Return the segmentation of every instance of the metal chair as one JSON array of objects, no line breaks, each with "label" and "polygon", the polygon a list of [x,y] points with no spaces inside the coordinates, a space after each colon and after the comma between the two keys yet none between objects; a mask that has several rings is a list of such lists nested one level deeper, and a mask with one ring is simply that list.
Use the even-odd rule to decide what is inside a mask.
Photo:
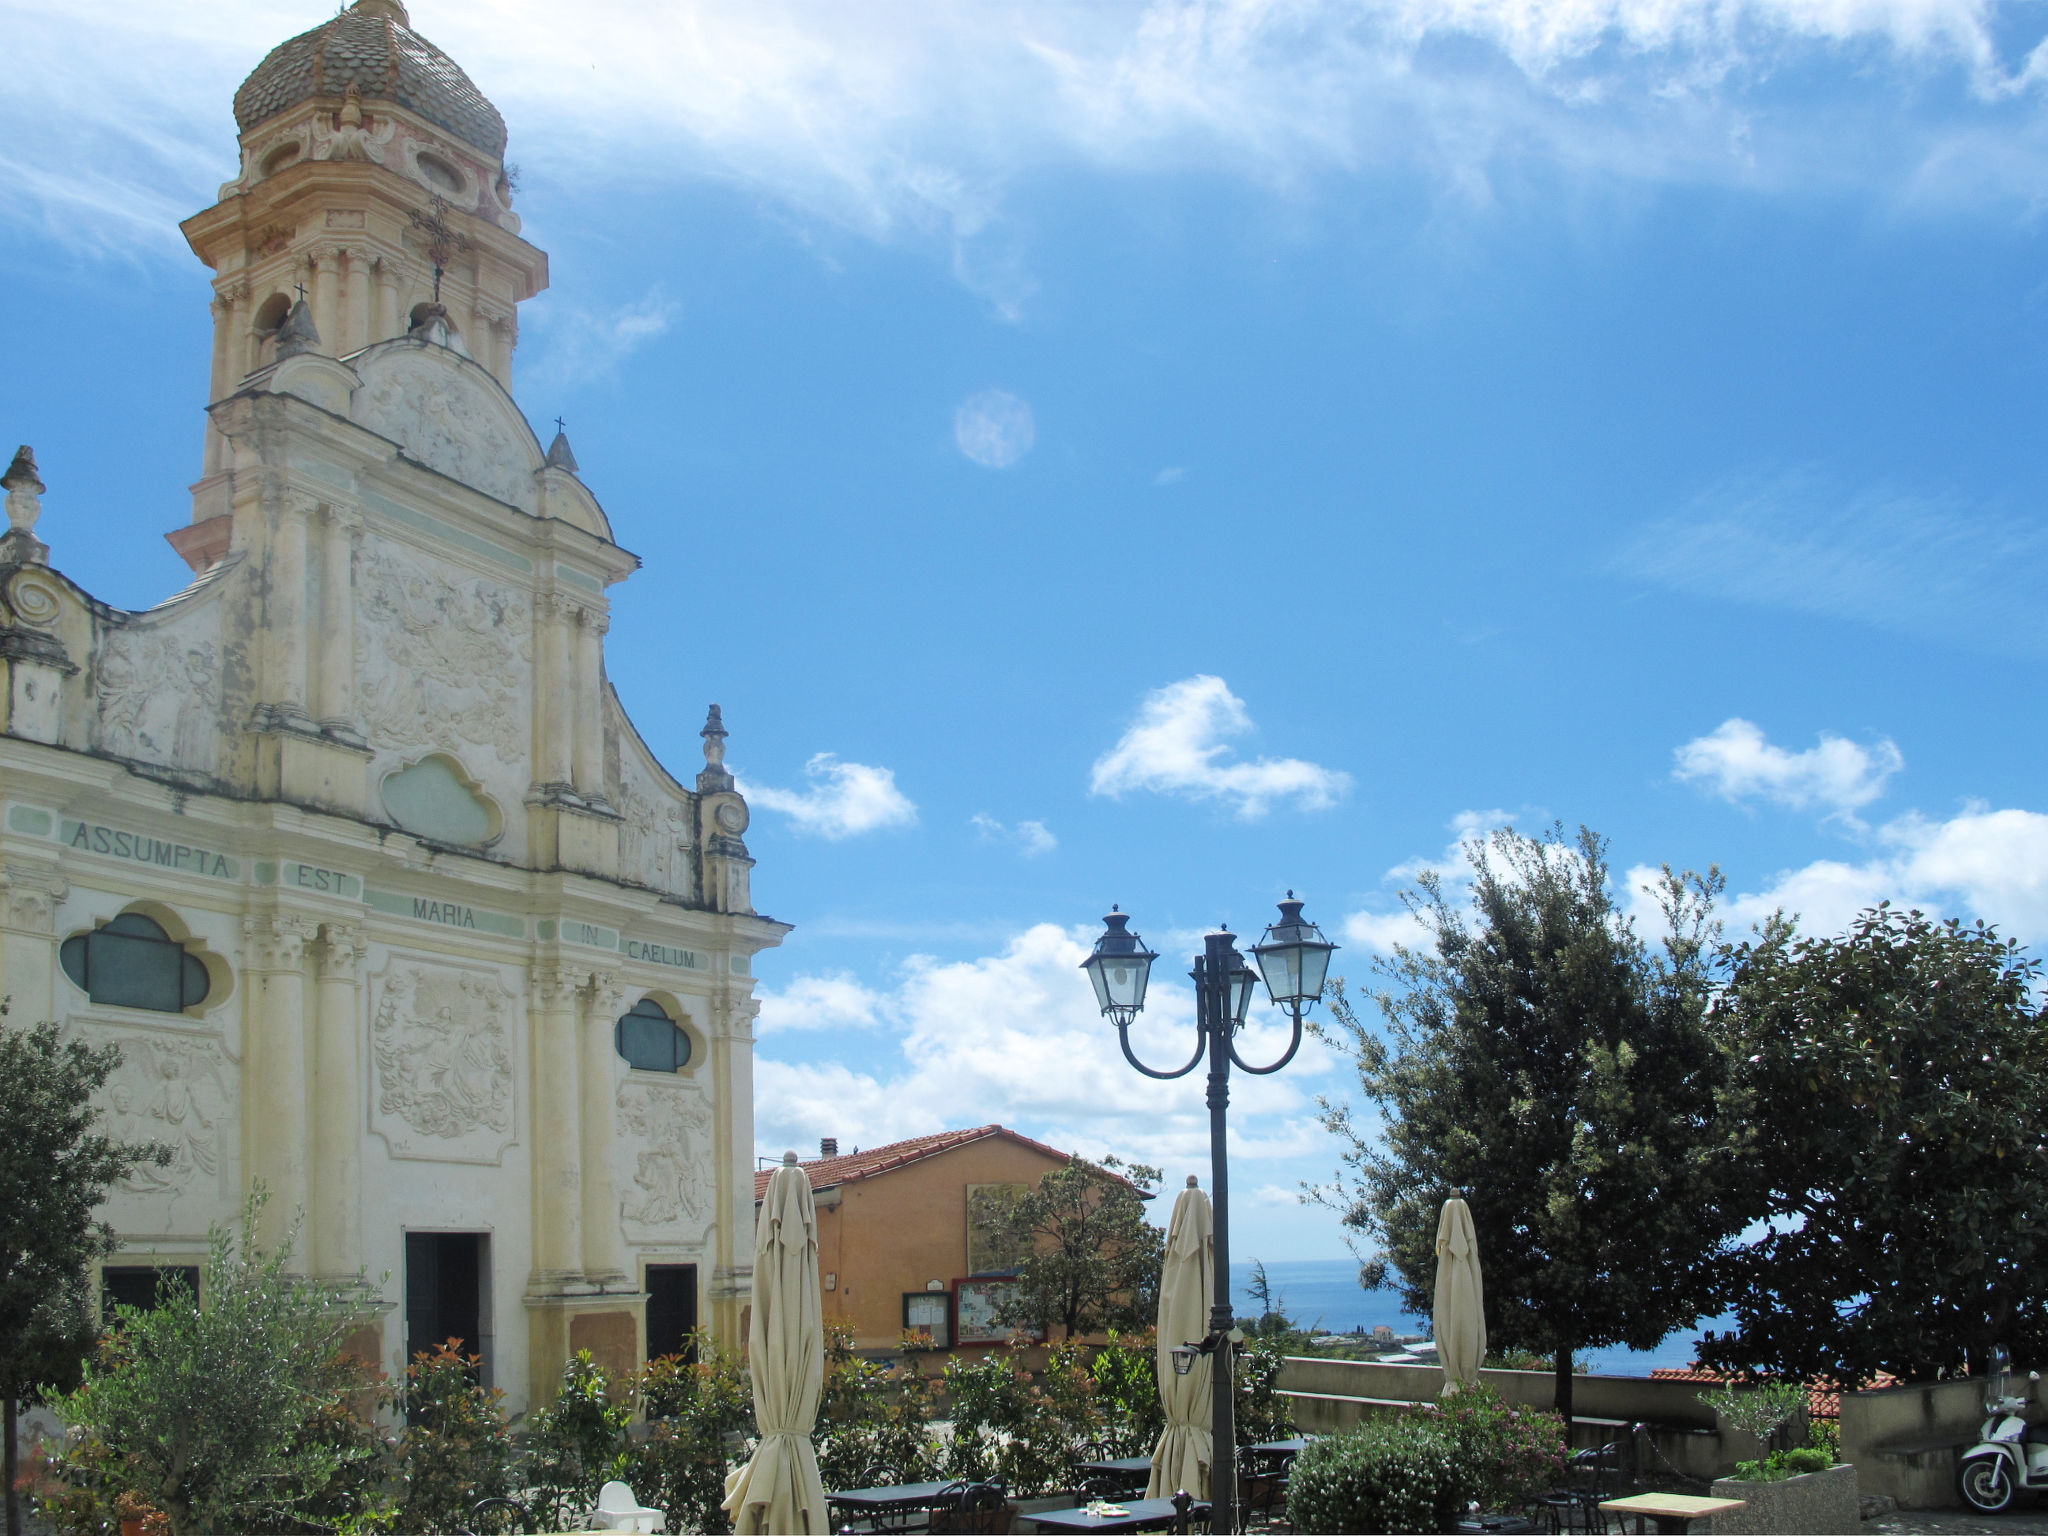
[{"label": "metal chair", "polygon": [[[1291,1458],[1269,1452],[1257,1452],[1241,1446],[1238,1450],[1237,1483],[1239,1529],[1248,1529],[1254,1516],[1263,1516],[1269,1521],[1283,1519],[1287,1510],[1288,1465]],[[1285,1529],[1292,1531],[1294,1526],[1288,1521]]]},{"label": "metal chair", "polygon": [[477,1501],[472,1507],[462,1536],[480,1536],[487,1531],[493,1536],[507,1528],[494,1521],[481,1519],[487,1512],[505,1511],[517,1515],[519,1531],[529,1530],[534,1524],[533,1516],[525,1506],[507,1497],[493,1496]]},{"label": "metal chair", "polygon": [[926,1529],[933,1533],[950,1533],[954,1536],[992,1536],[1008,1529],[1008,1493],[1003,1479],[988,1482],[954,1484],[929,1506],[930,1518]]}]

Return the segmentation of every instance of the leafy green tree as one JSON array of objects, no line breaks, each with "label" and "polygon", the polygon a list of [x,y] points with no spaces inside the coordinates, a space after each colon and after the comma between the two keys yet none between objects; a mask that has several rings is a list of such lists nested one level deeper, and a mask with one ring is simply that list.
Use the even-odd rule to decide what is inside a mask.
[{"label": "leafy green tree", "polygon": [[1405,898],[1430,938],[1426,947],[1402,947],[1378,968],[1389,985],[1376,997],[1386,1036],[1358,1015],[1338,983],[1324,1037],[1355,1059],[1364,1095],[1384,1118],[1383,1130],[1325,1099],[1322,1123],[1344,1143],[1344,1173],[1320,1196],[1383,1255],[1360,1278],[1378,1285],[1391,1264],[1410,1310],[1427,1314],[1433,1303],[1436,1228],[1444,1199],[1466,1198],[1478,1233],[1490,1342],[1554,1357],[1558,1411],[1571,1417],[1574,1351],[1616,1344],[1645,1349],[1714,1310],[1716,1264],[1738,1226],[1724,1209],[1725,1137],[1716,1108],[1725,1068],[1705,1021],[1712,987],[1718,874],[1664,874],[1658,889],[1668,936],[1653,949],[1612,902],[1605,842],[1589,830],[1531,838],[1507,829],[1465,846],[1474,877],[1469,917],[1431,872]]},{"label": "leafy green tree", "polygon": [[1018,1255],[1017,1280],[1003,1291],[998,1316],[1003,1323],[1020,1326],[1062,1326],[1068,1339],[1112,1329],[1144,1329],[1155,1322],[1165,1233],[1147,1221],[1146,1202],[1160,1181],[1158,1168],[1125,1163],[1112,1156],[1097,1164],[1078,1157],[1047,1173],[1030,1191],[977,1192],[970,1216],[987,1251]]},{"label": "leafy green tree", "polygon": [[1735,951],[1727,988],[1715,1011],[1736,1067],[1730,1102],[1741,1133],[1742,1215],[1768,1225],[1764,1237],[1732,1257],[1734,1330],[1705,1338],[1701,1359],[1727,1369],[1861,1383],[1882,1370],[1910,1382],[1962,1374],[2002,1343],[2027,1362],[2048,1362],[2048,1318],[2038,1304],[2048,1260],[2048,1013],[2039,1004],[2040,963],[1991,930],[1883,906],[1865,912],[1841,938],[1801,938],[1781,919]]},{"label": "leafy green tree", "polygon": [[471,1528],[471,1509],[482,1499],[511,1497],[516,1450],[502,1410],[503,1391],[481,1384],[481,1356],[462,1354],[453,1339],[417,1353],[407,1368],[402,1402],[407,1422],[396,1452],[404,1477],[393,1527],[404,1536],[416,1536]]},{"label": "leafy green tree", "polygon": [[93,1261],[115,1249],[113,1230],[94,1215],[112,1185],[141,1163],[165,1166],[172,1155],[167,1146],[118,1144],[95,1129],[100,1117],[89,1101],[121,1061],[118,1046],[92,1048],[77,1040],[64,1042],[54,1023],[24,1028],[5,1024],[6,1004],[0,1001],[0,1238],[0,1443],[0,1489],[4,1489],[6,1536],[19,1536],[17,1416],[24,1402],[36,1400],[43,1388],[74,1383],[97,1334],[85,1278]]},{"label": "leafy green tree", "polygon": [[[324,1432],[321,1424],[363,1386],[356,1373],[336,1368],[340,1335],[358,1319],[332,1292],[287,1272],[297,1226],[269,1253],[215,1226],[199,1299],[173,1274],[164,1286],[159,1307],[145,1310],[124,1305],[80,1387],[52,1404],[61,1418],[100,1443],[132,1489],[167,1516],[174,1536],[280,1528],[327,1493],[338,1472],[366,1449]],[[242,1232],[255,1232],[266,1198],[260,1189],[245,1206]]]}]

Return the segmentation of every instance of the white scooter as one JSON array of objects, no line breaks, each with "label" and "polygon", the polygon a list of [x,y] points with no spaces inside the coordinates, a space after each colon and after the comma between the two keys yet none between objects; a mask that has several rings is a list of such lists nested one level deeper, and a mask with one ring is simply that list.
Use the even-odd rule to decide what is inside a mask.
[{"label": "white scooter", "polygon": [[[1963,1453],[1959,1461],[1957,1479],[1960,1494],[1968,1505],[1987,1514],[2007,1511],[2022,1491],[2048,1490],[2048,1425],[2029,1425],[2022,1415],[2032,1396],[2006,1396],[2006,1358],[2002,1350],[1996,1356],[1979,1444]],[[2032,1372],[2028,1381],[2039,1382],[2039,1372]]]}]

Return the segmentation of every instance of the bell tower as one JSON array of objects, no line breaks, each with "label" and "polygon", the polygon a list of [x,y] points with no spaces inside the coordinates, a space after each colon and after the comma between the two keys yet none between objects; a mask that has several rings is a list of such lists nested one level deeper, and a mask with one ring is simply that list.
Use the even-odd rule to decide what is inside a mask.
[{"label": "bell tower", "polygon": [[[357,0],[331,20],[274,48],[235,94],[242,168],[212,206],[181,225],[192,249],[214,272],[214,328],[209,405],[232,395],[249,374],[276,361],[281,333],[302,298],[307,312],[285,344],[342,358],[436,318],[445,322],[454,344],[510,389],[518,304],[548,286],[547,255],[520,238],[502,117],[455,63],[412,29],[401,0]],[[210,515],[208,483],[228,470],[226,440],[209,425],[196,518]],[[317,341],[302,335],[309,320]]]}]

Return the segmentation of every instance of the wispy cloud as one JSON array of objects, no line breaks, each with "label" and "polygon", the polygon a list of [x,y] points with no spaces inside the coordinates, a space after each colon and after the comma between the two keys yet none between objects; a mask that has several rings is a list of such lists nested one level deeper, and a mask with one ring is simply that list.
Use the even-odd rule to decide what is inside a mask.
[{"label": "wispy cloud", "polygon": [[752,804],[788,815],[799,832],[839,840],[865,833],[914,825],[917,819],[915,804],[896,787],[892,769],[842,761],[830,752],[815,754],[804,767],[812,786],[802,790],[788,790],[749,781],[741,782],[740,790]]},{"label": "wispy cloud", "polygon": [[558,304],[548,295],[523,313],[533,321],[534,339],[522,351],[523,383],[570,387],[614,376],[625,358],[669,332],[681,308],[657,286],[637,301],[603,311]]},{"label": "wispy cloud", "polygon": [[[1472,884],[1472,872],[1465,845],[1474,840],[1484,840],[1492,831],[1515,824],[1518,818],[1498,808],[1460,812],[1447,824],[1452,837],[1440,853],[1409,858],[1389,868],[1382,879],[1384,887],[1410,887],[1425,871],[1438,874],[1457,901]],[[1407,907],[1396,905],[1392,891],[1373,907],[1355,911],[1344,918],[1341,931],[1347,942],[1380,954],[1389,954],[1398,946],[1417,946],[1428,939],[1428,930]]]},{"label": "wispy cloud", "polygon": [[798,1031],[864,1029],[878,1028],[885,1020],[887,1000],[845,972],[829,975],[799,976],[781,991],[763,990],[760,995],[759,1031],[764,1036]]},{"label": "wispy cloud", "polygon": [[[2048,152],[2038,114],[2048,62],[2032,37],[2001,43],[2029,14],[1979,0],[1331,0],[1112,0],[1060,7],[1016,0],[944,8],[905,0],[842,8],[792,0],[714,0],[660,9],[624,0],[480,0],[464,7],[420,7],[414,19],[508,113],[518,156],[545,173],[581,181],[722,180],[867,236],[925,242],[1002,311],[1030,292],[1008,206],[1017,186],[1064,166],[1136,174],[1197,169],[1294,189],[1323,174],[1418,171],[1468,208],[1488,207],[1499,180],[1546,170],[1623,180],[1716,179],[1769,187],[1854,182],[1909,196],[1919,186],[2031,202]],[[0,114],[0,183],[31,221],[63,239],[174,248],[162,227],[134,212],[160,201],[189,212],[233,166],[227,99],[267,46],[332,14],[328,0],[229,0],[182,10],[130,0],[11,0],[4,13],[13,64]],[[1801,91],[1823,72],[1830,89]]]},{"label": "wispy cloud", "polygon": [[1137,790],[1199,800],[1220,800],[1232,805],[1247,820],[1264,815],[1276,804],[1290,803],[1303,810],[1326,809],[1348,791],[1349,775],[1299,758],[1234,760],[1227,739],[1250,733],[1254,727],[1246,706],[1218,676],[1196,675],[1148,694],[1134,721],[1115,745],[1093,765],[1090,788],[1093,794],[1115,797]]},{"label": "wispy cloud", "polygon": [[1029,403],[1015,395],[999,389],[987,389],[969,396],[955,409],[954,438],[961,453],[974,463],[990,469],[1007,469],[1021,460],[1036,443],[1036,421]]},{"label": "wispy cloud", "polygon": [[1169,466],[1160,469],[1153,478],[1153,485],[1160,487],[1176,484],[1185,478],[1187,471],[1186,466]]},{"label": "wispy cloud", "polygon": [[1882,796],[1887,780],[1904,766],[1903,755],[1888,737],[1867,747],[1823,732],[1816,746],[1796,753],[1770,743],[1760,727],[1742,718],[1731,718],[1712,732],[1676,748],[1674,777],[1728,800],[1763,799],[1794,809],[1820,808],[1837,815],[1853,812]]},{"label": "wispy cloud", "polygon": [[1036,857],[1053,851],[1058,845],[1058,839],[1039,820],[1023,820],[1011,827],[982,813],[977,813],[970,818],[970,823],[980,835],[980,841],[1014,846],[1023,857]]},{"label": "wispy cloud", "polygon": [[1844,489],[1818,473],[1803,472],[1725,483],[1706,492],[1682,513],[1647,527],[1619,557],[1622,572],[1698,596],[1825,615],[1984,652],[2029,658],[2048,654],[2048,610],[2038,596],[2048,581],[2048,525],[2016,519],[1954,498],[1882,488]]}]

